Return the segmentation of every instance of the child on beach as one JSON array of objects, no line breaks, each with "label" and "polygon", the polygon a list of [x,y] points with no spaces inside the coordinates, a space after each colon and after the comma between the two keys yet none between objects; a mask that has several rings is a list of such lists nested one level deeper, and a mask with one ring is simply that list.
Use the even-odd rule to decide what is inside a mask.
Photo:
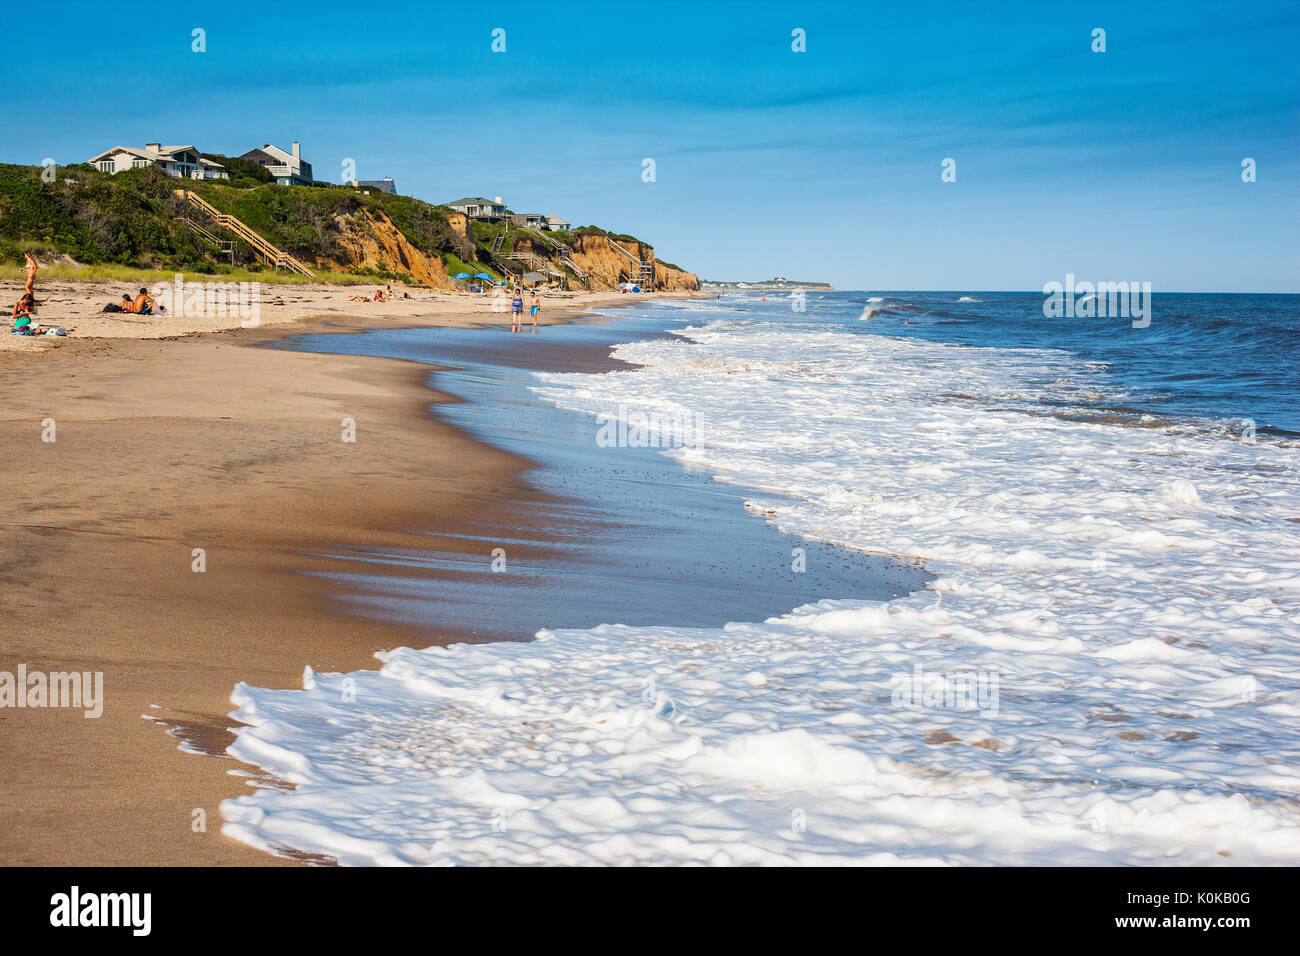
[{"label": "child on beach", "polygon": [[522,331],[522,326],[523,302],[522,290],[516,288],[512,301],[512,331]]},{"label": "child on beach", "polygon": [[530,296],[530,313],[532,321],[532,326],[535,331],[537,327],[537,316],[540,309],[540,299],[535,289]]}]

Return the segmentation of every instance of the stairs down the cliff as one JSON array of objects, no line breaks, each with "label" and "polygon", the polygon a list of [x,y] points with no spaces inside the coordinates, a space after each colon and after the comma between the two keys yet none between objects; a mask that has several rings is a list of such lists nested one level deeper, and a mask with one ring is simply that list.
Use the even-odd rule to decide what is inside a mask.
[{"label": "stairs down the cliff", "polygon": [[572,258],[572,253],[568,245],[553,238],[540,231],[529,229],[528,232],[554,253],[553,259],[572,271],[579,279],[585,282],[587,278],[587,272],[577,265]]},{"label": "stairs down the cliff", "polygon": [[[286,268],[314,278],[314,273],[306,266],[291,255],[281,250],[236,217],[222,213],[209,203],[191,190],[183,189],[175,189],[176,195],[203,213],[215,223],[227,229],[248,243],[267,262],[279,268]],[[183,217],[177,217],[182,221],[189,223],[193,229],[196,225]],[[215,239],[209,232],[208,237]]]},{"label": "stairs down the cliff", "polygon": [[188,217],[176,217],[176,221],[185,225],[202,238],[217,247],[223,255],[228,255],[233,266],[236,244],[233,240],[222,240],[196,221]]},{"label": "stairs down the cliff", "polygon": [[649,291],[653,290],[655,278],[655,261],[652,249],[650,259],[642,259],[625,248],[609,236],[605,236],[606,240],[612,248],[624,256],[628,261],[628,281],[634,283],[644,290]]}]

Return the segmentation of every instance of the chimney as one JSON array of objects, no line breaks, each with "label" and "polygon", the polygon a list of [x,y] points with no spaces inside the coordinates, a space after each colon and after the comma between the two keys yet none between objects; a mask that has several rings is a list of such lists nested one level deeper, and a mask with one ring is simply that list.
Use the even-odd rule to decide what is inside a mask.
[{"label": "chimney", "polygon": [[145,149],[147,153],[156,154],[160,151],[161,145],[160,143],[147,143]]},{"label": "chimney", "polygon": [[493,198],[496,205],[503,205],[503,200],[501,196],[497,196]]},{"label": "chimney", "polygon": [[291,150],[294,164],[296,166],[300,165],[301,160],[300,149],[300,143],[296,141],[293,141]]}]

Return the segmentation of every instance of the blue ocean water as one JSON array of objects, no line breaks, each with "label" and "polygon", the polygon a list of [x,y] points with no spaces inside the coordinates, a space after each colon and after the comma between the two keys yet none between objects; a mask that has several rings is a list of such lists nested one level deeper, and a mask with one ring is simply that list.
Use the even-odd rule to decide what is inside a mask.
[{"label": "blue ocean water", "polygon": [[1290,439],[1300,437],[1300,366],[1294,353],[1300,342],[1300,296],[1273,294],[1154,294],[1149,327],[1134,329],[1130,318],[1046,318],[1043,310],[1044,294],[1017,292],[806,292],[800,312],[790,292],[726,294],[719,304],[742,317],[789,324],[836,325],[860,334],[900,336],[986,348],[1059,350],[1086,364],[1106,391],[1091,398],[1087,388],[1074,388],[1060,401],[1120,420],[1146,414],[1240,432],[1252,421],[1258,435]]}]

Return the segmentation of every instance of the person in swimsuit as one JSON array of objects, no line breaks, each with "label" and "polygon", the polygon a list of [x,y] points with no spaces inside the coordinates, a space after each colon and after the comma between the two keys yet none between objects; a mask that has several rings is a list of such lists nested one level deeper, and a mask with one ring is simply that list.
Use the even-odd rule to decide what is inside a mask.
[{"label": "person in swimsuit", "polygon": [[134,306],[131,297],[127,294],[123,294],[121,298],[120,307],[122,312],[126,313],[130,313],[134,311]]},{"label": "person in swimsuit", "polygon": [[141,288],[132,305],[131,311],[136,314],[145,315],[154,315],[152,307],[156,300],[153,297],[149,296],[146,288]]},{"label": "person in swimsuit", "polygon": [[12,315],[15,320],[22,318],[30,318],[31,314],[35,312],[37,304],[32,293],[26,293],[13,305]]},{"label": "person in swimsuit", "polygon": [[535,289],[530,296],[530,313],[532,321],[532,326],[535,331],[537,327],[537,316],[540,309],[540,299]]},{"label": "person in swimsuit", "polygon": [[34,295],[34,284],[37,267],[36,261],[30,252],[25,251],[24,255],[26,259],[25,269],[26,273],[25,292],[28,295]]},{"label": "person in swimsuit", "polygon": [[523,302],[522,289],[516,289],[512,301],[512,331],[522,331],[522,326]]}]

